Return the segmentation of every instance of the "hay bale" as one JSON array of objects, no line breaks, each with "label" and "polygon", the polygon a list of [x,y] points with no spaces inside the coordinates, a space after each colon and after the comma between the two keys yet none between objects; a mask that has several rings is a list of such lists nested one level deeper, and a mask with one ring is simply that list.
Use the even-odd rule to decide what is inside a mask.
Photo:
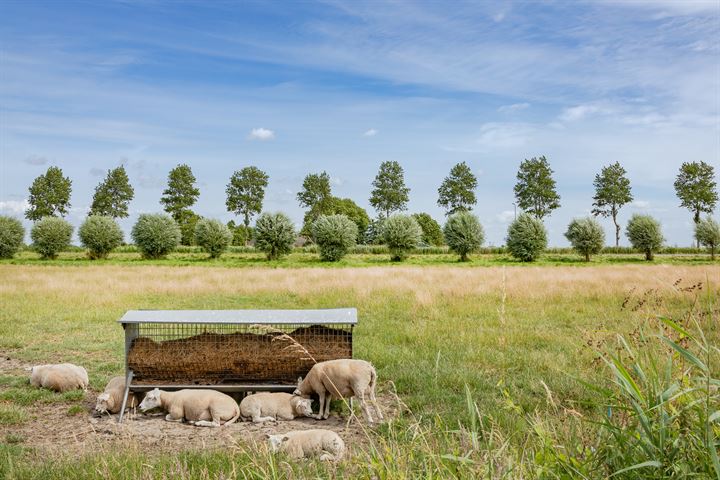
[{"label": "hay bale", "polygon": [[305,376],[314,363],[312,357],[316,362],[342,358],[350,358],[352,354],[352,337],[349,331],[316,325],[299,328],[287,334],[303,347],[300,348],[280,333],[255,334],[242,332],[223,334],[205,332],[191,337],[158,342],[146,337],[139,337],[134,340],[128,354],[128,363],[134,374],[136,383],[190,384],[211,385],[226,383],[259,383],[294,384],[299,376]]}]

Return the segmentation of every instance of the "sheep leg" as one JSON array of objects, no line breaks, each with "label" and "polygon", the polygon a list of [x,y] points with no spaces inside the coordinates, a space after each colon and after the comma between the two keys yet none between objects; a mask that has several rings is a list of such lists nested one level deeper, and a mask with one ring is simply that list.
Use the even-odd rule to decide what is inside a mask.
[{"label": "sheep leg", "polygon": [[369,398],[372,405],[378,418],[378,420],[382,422],[384,419],[380,408],[377,402],[376,396],[375,395],[374,386],[372,386],[368,389],[369,391]]},{"label": "sheep leg", "polygon": [[194,423],[195,426],[204,427],[220,427],[221,425],[218,420],[213,419],[212,421],[203,420],[199,420],[195,422]]},{"label": "sheep leg", "polygon": [[327,399],[326,404],[324,416],[324,419],[328,419],[329,417],[332,397],[332,395],[329,395]]},{"label": "sheep leg", "polygon": [[370,411],[368,403],[365,398],[364,394],[361,390],[358,399],[359,403],[364,417],[368,423],[373,423],[373,419]]},{"label": "sheep leg", "polygon": [[[315,417],[316,419],[321,420],[323,419],[323,413],[325,405],[325,392],[321,392],[317,395],[319,395],[319,412]],[[329,399],[328,402],[329,404]]]},{"label": "sheep leg", "polygon": [[268,416],[263,417],[258,413],[258,414],[253,416],[252,418],[252,422],[255,423],[261,423],[269,421],[276,421],[276,419],[272,417]]},{"label": "sheep leg", "polygon": [[183,417],[178,418],[174,418],[171,413],[169,413],[165,416],[165,420],[169,422],[177,422],[181,423],[183,421]]},{"label": "sheep leg", "polygon": [[326,452],[322,453],[319,458],[322,461],[335,461],[335,456],[330,453]]}]

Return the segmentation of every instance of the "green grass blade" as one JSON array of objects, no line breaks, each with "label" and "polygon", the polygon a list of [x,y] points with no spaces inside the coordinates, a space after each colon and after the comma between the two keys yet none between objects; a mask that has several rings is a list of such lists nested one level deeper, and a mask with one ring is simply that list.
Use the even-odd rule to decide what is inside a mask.
[{"label": "green grass blade", "polygon": [[696,366],[705,373],[708,373],[708,367],[696,356],[690,352],[673,341],[665,337],[661,337],[663,341],[667,343],[674,349],[679,353],[689,362]]},{"label": "green grass blade", "polygon": [[609,478],[613,477],[617,475],[642,468],[648,468],[650,467],[659,468],[663,466],[660,462],[653,460],[648,461],[637,464],[631,466],[618,471],[609,476]]}]

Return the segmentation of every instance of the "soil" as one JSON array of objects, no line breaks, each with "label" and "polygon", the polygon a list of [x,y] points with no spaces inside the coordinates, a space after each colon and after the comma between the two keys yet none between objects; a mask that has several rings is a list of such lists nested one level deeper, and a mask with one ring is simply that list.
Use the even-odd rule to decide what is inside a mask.
[{"label": "soil", "polygon": [[[0,442],[6,442],[10,438],[24,446],[32,448],[40,458],[60,456],[80,457],[86,454],[108,451],[136,451],[148,454],[217,448],[250,447],[264,442],[266,434],[282,433],[293,430],[320,428],[337,431],[349,447],[367,442],[367,438],[362,429],[368,426],[360,419],[350,418],[346,409],[343,415],[333,411],[327,420],[300,418],[290,421],[257,424],[239,421],[226,427],[215,428],[201,427],[165,421],[163,414],[126,413],[122,423],[117,423],[117,415],[96,416],[94,409],[97,395],[102,392],[88,390],[82,403],[85,411],[74,415],[69,415],[69,408],[79,402],[38,403],[22,407],[30,414],[30,420],[20,424],[0,426]],[[0,352],[0,375],[14,375],[27,377],[28,373],[25,368],[31,366]],[[395,395],[378,389],[378,401],[386,419],[396,416],[400,407]],[[0,392],[8,387],[0,386]]]}]

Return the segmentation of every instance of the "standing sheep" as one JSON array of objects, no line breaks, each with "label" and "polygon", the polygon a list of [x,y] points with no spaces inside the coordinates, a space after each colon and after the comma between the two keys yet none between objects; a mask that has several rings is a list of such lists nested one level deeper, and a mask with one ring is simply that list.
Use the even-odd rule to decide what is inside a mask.
[{"label": "standing sheep", "polygon": [[292,420],[299,416],[313,417],[311,405],[312,400],[304,398],[287,393],[277,392],[279,393],[262,392],[246,396],[240,403],[240,411],[242,419],[251,419],[256,423],[279,420]]},{"label": "standing sheep", "polygon": [[[126,382],[124,376],[116,376],[109,381],[103,392],[97,398],[95,410],[98,414],[109,413],[114,414],[119,413],[122,405],[123,398],[125,391]],[[126,408],[134,408],[138,406],[138,395],[129,391]]]},{"label": "standing sheep", "polygon": [[329,418],[330,403],[331,399],[350,398],[354,397],[358,398],[364,417],[369,423],[373,423],[373,418],[365,398],[367,394],[379,420],[383,421],[383,417],[375,397],[375,388],[377,375],[373,366],[368,361],[349,359],[341,359],[322,362],[315,364],[304,379],[299,379],[294,395],[306,397],[316,393],[319,397],[319,414],[314,418],[321,419]]},{"label": "standing sheep", "polygon": [[160,407],[168,412],[165,418],[166,421],[181,422],[185,419],[191,424],[198,426],[216,427],[229,425],[235,422],[240,416],[240,409],[233,398],[225,394],[214,390],[194,389],[187,389],[174,392],[163,391],[157,388],[147,393],[139,407],[143,412],[154,408]]},{"label": "standing sheep", "polygon": [[62,364],[53,364],[33,366],[30,370],[30,384],[36,387],[43,387],[58,392],[65,392],[77,389],[87,390],[89,382],[87,371],[83,367],[67,363]]},{"label": "standing sheep", "polygon": [[283,434],[271,435],[267,435],[272,452],[285,452],[290,458],[297,459],[319,455],[320,460],[325,461],[339,461],[344,455],[345,449],[345,445],[343,441],[337,433],[329,430],[317,429],[311,429],[313,430],[293,431]]}]

